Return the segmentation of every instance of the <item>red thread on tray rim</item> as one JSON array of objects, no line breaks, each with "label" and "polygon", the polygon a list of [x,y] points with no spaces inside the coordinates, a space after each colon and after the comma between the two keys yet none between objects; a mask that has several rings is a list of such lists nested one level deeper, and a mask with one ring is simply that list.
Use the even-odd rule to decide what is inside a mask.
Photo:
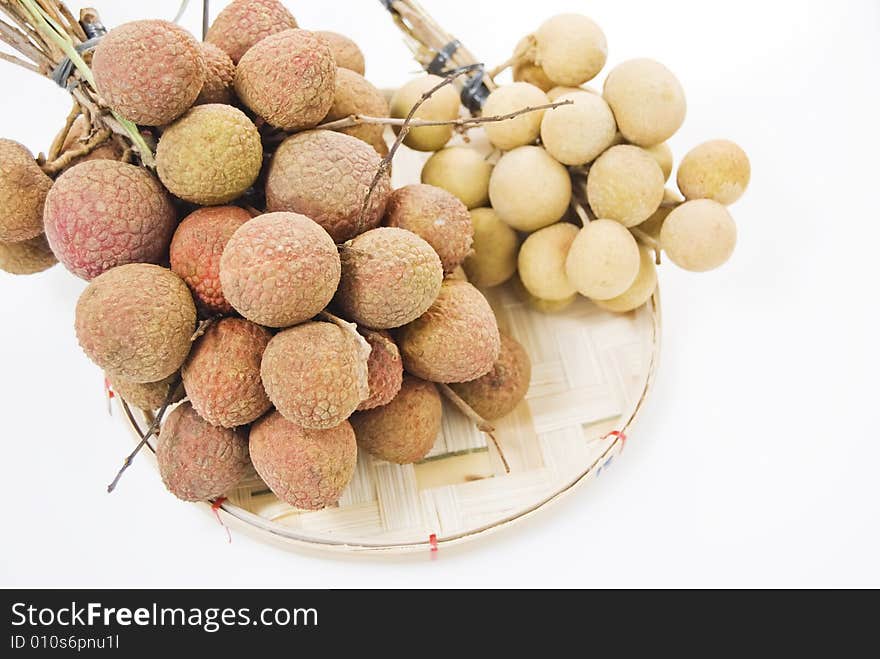
[{"label": "red thread on tray rim", "polygon": [[438,542],[436,534],[431,534],[429,537],[430,551],[432,560],[436,558],[439,548]]},{"label": "red thread on tray rim", "polygon": [[224,496],[221,496],[214,501],[211,505],[211,509],[221,527],[222,526],[226,533],[227,537],[227,542],[231,544],[232,539],[229,527],[225,524],[220,516],[219,511],[223,504],[228,499]]},{"label": "red thread on tray rim", "polygon": [[611,437],[615,437],[621,440],[622,445],[621,450],[626,447],[627,436],[625,432],[621,431],[615,431],[610,432],[600,439],[607,439]]}]

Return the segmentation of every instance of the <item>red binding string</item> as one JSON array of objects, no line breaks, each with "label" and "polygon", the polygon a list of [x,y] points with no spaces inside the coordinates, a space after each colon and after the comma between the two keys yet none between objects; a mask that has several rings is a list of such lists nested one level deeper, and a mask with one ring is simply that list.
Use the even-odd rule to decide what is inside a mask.
[{"label": "red binding string", "polygon": [[615,431],[610,432],[600,439],[607,439],[611,437],[615,437],[621,440],[621,450],[626,447],[627,435],[622,431]]},{"label": "red binding string", "polygon": [[221,527],[222,526],[226,533],[227,537],[227,542],[231,543],[232,539],[230,530],[226,524],[225,524],[220,516],[219,511],[223,504],[228,498],[221,496],[214,501],[211,506],[211,509]]},{"label": "red binding string", "polygon": [[107,400],[108,415],[109,413],[112,417],[112,399],[116,397],[109,380],[106,376],[104,379],[104,389]]},{"label": "red binding string", "polygon": [[432,560],[436,559],[439,548],[438,542],[436,534],[431,534],[429,538],[429,542],[431,549],[430,548],[431,556]]}]

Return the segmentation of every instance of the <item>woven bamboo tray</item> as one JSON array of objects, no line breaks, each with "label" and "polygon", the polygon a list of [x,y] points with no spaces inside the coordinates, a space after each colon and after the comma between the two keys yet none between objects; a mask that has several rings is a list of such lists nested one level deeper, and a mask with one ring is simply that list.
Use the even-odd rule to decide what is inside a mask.
[{"label": "woven bamboo tray", "polygon": [[[525,401],[509,416],[496,423],[496,435],[511,469],[508,475],[492,443],[456,410],[444,403],[443,424],[434,449],[422,463],[403,466],[385,463],[360,451],[355,476],[336,507],[314,512],[297,511],[276,498],[255,474],[226,496],[219,506],[204,505],[206,511],[219,515],[224,524],[273,544],[342,552],[400,553],[426,551],[471,540],[521,520],[598,476],[622,449],[651,388],[659,357],[661,320],[659,294],[639,310],[623,315],[605,312],[583,298],[562,313],[546,314],[535,311],[506,285],[485,292],[496,313],[500,326],[523,344],[533,361],[532,381]],[[394,160],[394,187],[416,182],[426,156],[403,148]],[[476,147],[481,148],[479,132],[470,131]]]}]

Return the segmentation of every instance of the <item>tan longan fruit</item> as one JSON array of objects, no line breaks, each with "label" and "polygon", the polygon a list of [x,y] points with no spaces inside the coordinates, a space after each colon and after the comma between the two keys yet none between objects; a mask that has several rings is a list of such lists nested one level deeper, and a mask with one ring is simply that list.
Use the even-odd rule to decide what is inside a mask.
[{"label": "tan longan fruit", "polygon": [[668,181],[672,171],[674,163],[673,154],[671,149],[667,143],[663,142],[654,146],[643,149],[658,163],[664,175],[664,181]]},{"label": "tan longan fruit", "polygon": [[534,231],[554,223],[563,217],[570,203],[572,190],[568,170],[539,146],[523,146],[506,153],[497,163],[490,179],[489,193],[492,206],[503,221],[513,228],[522,231]]},{"label": "tan longan fruit", "polygon": [[659,208],[646,220],[638,225],[639,230],[644,232],[654,239],[659,239],[659,235],[663,224],[666,218],[678,204],[682,203],[684,200],[678,193],[673,190],[666,188],[664,192],[664,199]]},{"label": "tan longan fruit", "polygon": [[577,288],[569,279],[566,273],[566,259],[572,244],[579,232],[578,227],[567,223],[556,223],[531,234],[521,246],[518,261],[518,271],[524,287],[534,296],[544,300],[555,301],[567,299],[577,292]]},{"label": "tan longan fruit", "polygon": [[649,147],[666,141],[681,127],[686,114],[686,101],[683,89],[675,76],[661,63],[648,59],[635,59],[621,63],[611,71],[605,81],[603,95],[613,111],[619,128],[627,141],[640,146]]},{"label": "tan longan fruit", "polygon": [[579,297],[577,292],[561,300],[544,300],[533,295],[523,284],[517,273],[511,280],[511,288],[518,298],[529,305],[533,309],[542,313],[555,313],[563,311],[570,307]]},{"label": "tan longan fruit", "polygon": [[519,239],[515,231],[502,221],[492,208],[478,208],[470,211],[474,232],[472,252],[464,261],[463,266],[467,281],[482,289],[499,285],[507,281],[517,270],[517,253],[519,245]]},{"label": "tan longan fruit", "polygon": [[587,182],[587,193],[589,204],[596,217],[615,220],[627,227],[634,226],[646,220],[657,210],[663,199],[665,182],[662,171],[654,159],[641,148],[629,145],[617,145],[606,151],[595,161],[590,169]]},{"label": "tan longan fruit", "polygon": [[561,97],[570,94],[584,92],[592,94],[596,94],[595,90],[588,87],[555,86],[548,91],[547,94],[548,99],[551,103],[555,103]]},{"label": "tan longan fruit", "polygon": [[678,187],[687,199],[711,199],[725,205],[733,204],[744,192],[750,180],[750,164],[746,153],[736,144],[727,140],[713,140],[702,144],[689,151],[680,164],[677,176]]},{"label": "tan longan fruit", "polygon": [[[425,94],[442,82],[443,78],[433,75],[427,75],[409,81],[393,94],[390,104],[390,117],[401,119],[406,118],[413,107]],[[447,121],[457,119],[460,113],[461,103],[458,93],[453,86],[447,85],[436,92],[420,106],[415,115],[416,119]],[[436,151],[444,147],[451,137],[453,132],[452,126],[432,126],[411,129],[403,143],[418,151]],[[394,129],[399,132],[399,127]]]},{"label": "tan longan fruit", "polygon": [[607,300],[594,300],[595,304],[601,308],[618,313],[627,312],[639,308],[650,299],[657,287],[658,280],[653,251],[641,246],[640,251],[640,264],[638,273],[634,282],[625,292],[618,296]]},{"label": "tan longan fruit", "polygon": [[578,86],[595,77],[604,66],[607,56],[607,43],[604,34],[597,24],[585,16],[574,14],[561,14],[551,18],[541,25],[535,34],[536,45],[534,61],[541,67],[549,79],[558,85]]},{"label": "tan longan fruit", "polygon": [[477,150],[462,146],[453,146],[438,151],[427,160],[421,172],[421,182],[441,188],[456,196],[470,209],[487,205],[489,198],[489,181],[493,167]]},{"label": "tan longan fruit", "polygon": [[615,138],[617,130],[613,114],[609,106],[600,96],[581,91],[575,93],[563,95],[558,100],[573,100],[574,104],[559,107],[546,112],[541,123],[541,138],[544,149],[563,165],[583,165],[593,161],[611,146]]},{"label": "tan longan fruit", "polygon": [[705,199],[700,199],[686,202],[671,212],[666,219],[660,233],[660,243],[662,248],[674,263],[685,270],[699,272],[711,270],[718,267],[727,261],[735,248],[737,237],[737,230],[735,222],[725,207],[716,201]]},{"label": "tan longan fruit", "polygon": [[634,282],[639,270],[640,254],[638,245],[629,231],[621,224],[612,220],[600,219],[591,222],[578,233],[571,245],[566,262],[566,273],[569,280],[581,294],[595,300],[607,300],[623,294]]},{"label": "tan longan fruit", "polygon": [[[555,83],[549,79],[542,68],[526,57],[518,60],[513,66],[512,73],[514,81],[530,83],[545,92],[554,87]],[[529,48],[529,37],[524,37],[516,46],[514,53],[527,52]]]},{"label": "tan longan fruit", "polygon": [[[499,149],[506,151],[535,142],[539,135],[544,111],[532,111],[504,121],[485,124],[485,132],[491,143]],[[512,84],[499,87],[490,94],[483,107],[483,116],[503,116],[523,109],[548,104],[548,98],[542,90],[531,84],[524,82],[516,82]]]}]

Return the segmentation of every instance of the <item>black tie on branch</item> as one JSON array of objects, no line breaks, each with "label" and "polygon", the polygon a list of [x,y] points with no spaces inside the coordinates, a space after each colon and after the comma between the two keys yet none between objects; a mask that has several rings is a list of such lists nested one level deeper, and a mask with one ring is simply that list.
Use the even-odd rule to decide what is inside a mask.
[{"label": "black tie on branch", "polygon": [[[485,77],[485,66],[481,64],[475,68],[473,75],[466,78],[463,83],[460,95],[462,102],[469,111],[476,114],[480,112],[484,103],[490,92],[483,81]],[[456,39],[446,44],[436,55],[427,68],[427,73],[441,76],[450,72],[446,68],[454,54],[461,47],[461,42]]]},{"label": "black tie on branch", "polygon": [[[57,85],[66,90],[70,90],[70,84],[76,84],[67,82],[73,72],[74,66],[69,57],[65,57],[55,68],[52,72],[51,78]],[[77,52],[81,54],[95,49],[106,30],[101,25],[100,28],[104,32],[98,34],[87,41],[74,46]]]}]

